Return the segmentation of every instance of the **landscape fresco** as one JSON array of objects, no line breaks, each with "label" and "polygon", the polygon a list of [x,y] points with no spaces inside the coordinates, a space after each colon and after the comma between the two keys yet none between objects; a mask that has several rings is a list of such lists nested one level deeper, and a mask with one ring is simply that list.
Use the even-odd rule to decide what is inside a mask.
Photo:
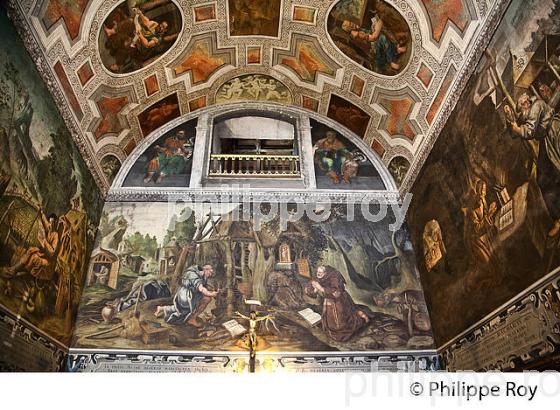
[{"label": "landscape fresco", "polygon": [[321,123],[311,120],[313,150],[314,148],[314,160],[317,188],[322,189],[367,190],[384,190],[385,186],[377,170],[364,153],[345,137]]},{"label": "landscape fresco", "polygon": [[[546,274],[557,268],[560,262],[560,133],[560,122],[553,114],[557,112],[560,78],[558,74],[560,37],[554,33],[560,33],[560,6],[558,2],[524,1],[515,0],[510,6],[493,39],[433,149],[412,191],[414,195],[408,218],[419,259],[419,267],[428,303],[432,312],[441,312],[433,317],[434,331],[438,345],[445,343],[470,327]],[[535,10],[529,16],[527,9]]]},{"label": "landscape fresco", "polygon": [[189,187],[192,165],[192,158],[196,134],[196,130],[197,120],[195,119],[179,126],[158,139],[155,143],[143,153],[133,166],[125,179],[123,186],[128,187]]},{"label": "landscape fresco", "polygon": [[0,35],[3,39],[0,47],[0,303],[15,315],[19,315],[64,344],[68,344],[82,289],[88,257],[93,247],[94,238],[102,207],[102,199],[95,183],[74,144],[47,89],[11,25],[4,10],[0,8]]},{"label": "landscape fresco", "polygon": [[[388,222],[372,223],[366,221],[356,207],[354,221],[347,221],[348,207],[334,204],[332,210],[316,209],[324,220],[317,223],[306,217],[282,224],[277,216],[266,220],[235,218],[254,204],[206,204],[107,203],[103,214],[95,249],[92,255],[73,342],[75,348],[99,348],[207,351],[247,351],[246,331],[235,332],[234,320],[246,330],[248,326],[235,312],[247,315],[250,309],[274,316],[259,327],[258,351],[359,351],[421,349],[434,348],[430,322],[414,262],[414,252],[406,230],[389,231]],[[257,210],[267,216],[272,208],[272,204],[259,204]],[[321,315],[321,320],[313,325],[303,315]],[[202,296],[201,283],[207,293]]]},{"label": "landscape fresco", "polygon": [[407,23],[397,10],[382,0],[340,0],[331,11],[328,18],[327,29],[335,45],[346,55],[357,63],[374,72],[386,75],[395,75],[403,71],[410,59],[412,43],[410,30]]},{"label": "landscape fresco", "polygon": [[110,71],[117,74],[131,73],[145,67],[156,60],[173,46],[177,39],[182,28],[182,20],[181,13],[173,1],[169,0],[152,1],[148,0],[127,0],[119,5],[108,15],[103,24],[99,39],[99,50],[103,64]]}]

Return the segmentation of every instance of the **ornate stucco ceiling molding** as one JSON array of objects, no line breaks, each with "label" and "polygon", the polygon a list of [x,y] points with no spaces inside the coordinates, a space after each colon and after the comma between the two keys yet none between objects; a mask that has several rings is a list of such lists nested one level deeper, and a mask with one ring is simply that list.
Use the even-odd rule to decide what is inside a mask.
[{"label": "ornate stucco ceiling molding", "polygon": [[[99,173],[102,159],[111,153],[121,161],[146,137],[141,115],[168,96],[176,95],[179,113],[183,115],[216,103],[216,94],[223,84],[241,75],[256,74],[267,75],[283,83],[293,96],[290,103],[335,119],[333,104],[344,100],[348,109],[363,116],[363,124],[355,131],[381,156],[387,166],[397,155],[412,162],[403,190],[409,189],[416,176],[423,156],[431,147],[440,122],[440,113],[448,108],[447,99],[457,95],[455,84],[468,78],[472,55],[479,55],[486,42],[479,37],[492,32],[496,21],[496,10],[506,0],[454,0],[440,3],[429,0],[386,0],[385,5],[395,10],[408,28],[410,39],[406,59],[396,74],[386,75],[372,71],[340,50],[331,37],[329,18],[339,0],[282,0],[279,4],[278,30],[262,36],[244,36],[235,31],[228,5],[231,0],[171,0],[181,16],[180,29],[173,44],[160,55],[130,73],[115,74],[102,60],[104,25],[108,16],[122,4],[124,0],[78,0],[72,9],[60,8],[61,0],[8,0],[18,15],[18,24],[27,27],[26,35],[34,34],[37,45],[45,54],[40,64],[56,68],[62,79],[55,91],[71,104],[63,109],[79,133],[89,167]],[[101,138],[94,133],[103,117],[114,120],[106,136]],[[127,95],[129,105],[120,100],[106,101],[98,94],[101,87],[110,98]]]},{"label": "ornate stucco ceiling molding", "polygon": [[[233,47],[220,47],[217,42],[215,31],[203,34],[197,35],[192,37],[187,47],[170,65],[166,67],[167,81],[169,85],[177,84],[183,82],[185,87],[190,93],[194,93],[203,89],[214,83],[216,77],[225,72],[234,70],[237,65],[237,50]],[[204,62],[204,67],[199,69],[200,61]]]},{"label": "ornate stucco ceiling molding", "polygon": [[485,16],[486,10],[486,0],[478,0],[476,5],[473,0],[451,0],[446,2],[446,11],[439,7],[442,5],[433,0],[419,0],[410,4],[415,14],[423,19],[423,24],[429,28],[429,30],[422,30],[422,38],[424,46],[428,52],[438,58],[442,58],[452,42],[464,53],[468,51],[469,43],[469,39],[473,38]]},{"label": "ornate stucco ceiling molding", "polygon": [[410,191],[424,164],[440,133],[458,101],[481,56],[489,43],[511,0],[495,0],[492,4],[488,6],[488,12],[485,25],[474,43],[469,54],[465,59],[465,62],[460,71],[455,75],[454,83],[449,86],[448,94],[445,100],[441,105],[438,114],[434,114],[434,118],[432,127],[429,133],[425,137],[422,145],[414,159],[409,171],[400,188],[402,196]]},{"label": "ornate stucco ceiling molding", "polygon": [[[104,196],[108,192],[110,185],[104,176],[92,146],[84,135],[74,116],[67,100],[58,82],[51,66],[31,27],[26,19],[17,0],[8,0],[6,4],[9,18],[13,21],[16,28],[27,50],[35,62],[38,72],[43,79],[52,96],[71,135],[86,164],[90,170],[95,181]],[[29,2],[22,2],[20,6],[29,8]]]}]

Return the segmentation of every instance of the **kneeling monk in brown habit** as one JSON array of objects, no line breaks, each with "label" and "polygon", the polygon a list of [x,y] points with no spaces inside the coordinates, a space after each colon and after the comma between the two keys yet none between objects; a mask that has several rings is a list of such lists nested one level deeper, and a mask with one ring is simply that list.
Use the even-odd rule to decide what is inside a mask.
[{"label": "kneeling monk in brown habit", "polygon": [[323,297],[322,326],[324,332],[333,339],[339,342],[343,342],[347,341],[363,326],[370,321],[368,315],[359,309],[345,289],[345,281],[341,273],[330,266],[319,266],[317,270],[316,280],[311,281],[305,288],[306,294],[311,297]]}]

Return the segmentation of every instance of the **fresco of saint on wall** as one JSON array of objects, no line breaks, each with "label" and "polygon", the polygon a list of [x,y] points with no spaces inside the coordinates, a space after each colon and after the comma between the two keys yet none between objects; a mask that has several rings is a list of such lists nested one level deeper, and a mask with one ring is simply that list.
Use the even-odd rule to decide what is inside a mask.
[{"label": "fresco of saint on wall", "polygon": [[152,1],[144,0],[127,0],[114,9],[104,21],[99,39],[99,50],[102,61],[106,68],[112,72],[118,74],[130,73],[145,67],[156,60],[173,46],[177,39],[182,27],[182,18],[179,10],[173,1],[169,0]]},{"label": "fresco of saint on wall", "polygon": [[[74,347],[99,348],[207,351],[247,351],[249,347],[247,324],[238,313],[245,316],[254,308],[262,318],[271,315],[259,328],[256,343],[258,351],[353,351],[426,349],[434,347],[430,322],[414,262],[414,253],[406,229],[391,233],[387,223],[370,223],[356,207],[353,219],[345,205],[334,205],[323,222],[314,222],[306,217],[288,223],[284,230],[276,217],[258,226],[253,219],[235,218],[250,204],[194,204],[170,209],[168,204],[132,203],[111,203],[105,208],[95,249],[91,261],[73,342]],[[263,203],[261,210],[265,215],[268,211]]]},{"label": "fresco of saint on wall", "polygon": [[101,196],[87,167],[81,158],[48,91],[4,11],[0,9],[0,139],[0,304],[14,314],[31,323],[61,342],[68,345],[73,325],[73,321],[81,293],[87,260],[93,246],[95,233],[102,206]]},{"label": "fresco of saint on wall", "polygon": [[434,317],[434,327],[438,343],[446,343],[560,265],[560,121],[557,116],[560,98],[559,54],[560,36],[551,34],[560,31],[560,9],[557,1],[548,3],[535,2],[534,12],[526,13],[527,2],[518,0],[512,2],[491,43],[441,134],[414,186],[412,203],[408,215],[416,248],[423,247],[424,257],[419,265],[431,310],[446,313]]},{"label": "fresco of saint on wall", "polygon": [[155,187],[188,187],[190,182],[190,178],[192,166],[192,158],[196,133],[197,120],[192,120],[167,133],[156,141],[154,144],[143,153],[134,165],[126,178],[123,186],[130,187]]},{"label": "fresco of saint on wall", "polygon": [[384,190],[385,186],[378,172],[363,152],[347,139],[334,130],[311,119],[313,151],[316,181],[318,189],[370,190]]},{"label": "fresco of saint on wall", "polygon": [[407,23],[397,10],[382,0],[340,0],[334,7],[329,15],[328,22],[328,32],[337,47],[350,58],[359,64],[374,72],[386,75],[395,75],[399,73],[406,67],[411,55],[411,34]]}]

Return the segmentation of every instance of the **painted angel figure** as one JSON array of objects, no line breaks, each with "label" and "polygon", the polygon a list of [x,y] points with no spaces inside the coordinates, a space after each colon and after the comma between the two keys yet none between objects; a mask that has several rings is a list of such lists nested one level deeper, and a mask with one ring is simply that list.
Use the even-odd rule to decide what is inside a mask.
[{"label": "painted angel figure", "polygon": [[250,316],[246,316],[240,313],[241,312],[236,312],[236,315],[240,318],[249,321],[249,338],[250,354],[251,358],[254,358],[256,354],[257,344],[257,326],[259,322],[271,320],[274,319],[272,315],[260,316],[259,317],[255,311],[251,311]]},{"label": "painted angel figure", "polygon": [[229,84],[225,84],[219,95],[221,98],[229,100],[234,99],[239,99],[242,95],[244,91],[243,84],[239,78],[234,78]]}]

